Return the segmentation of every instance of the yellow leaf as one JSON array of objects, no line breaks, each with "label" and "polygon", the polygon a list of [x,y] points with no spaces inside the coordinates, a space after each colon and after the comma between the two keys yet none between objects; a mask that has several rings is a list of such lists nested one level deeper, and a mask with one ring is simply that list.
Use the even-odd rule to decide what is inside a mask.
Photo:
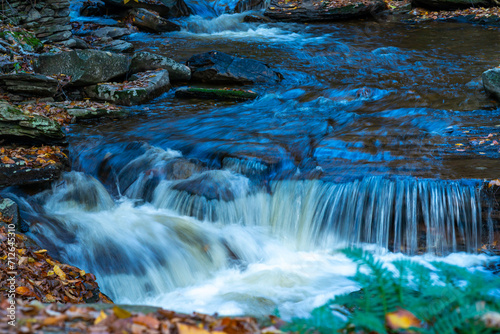
[{"label": "yellow leaf", "polygon": [[124,4],[126,4],[131,0],[124,0]]},{"label": "yellow leaf", "polygon": [[210,332],[202,328],[200,328],[181,323],[177,323],[176,326],[177,324],[178,333],[181,334],[204,334],[217,333],[221,333],[219,332]]},{"label": "yellow leaf", "polygon": [[494,186],[500,186],[500,179],[497,179],[490,181],[488,187],[489,188],[493,187]]},{"label": "yellow leaf", "polygon": [[59,266],[55,265],[53,269],[56,274],[63,280],[66,280],[66,274],[61,270]]},{"label": "yellow leaf", "polygon": [[462,146],[464,145],[460,143],[456,143],[455,146]]},{"label": "yellow leaf", "polygon": [[418,318],[410,312],[403,309],[398,310],[398,311],[386,314],[386,318],[387,326],[392,330],[396,331],[402,329],[407,329],[413,327],[420,327],[420,322]]},{"label": "yellow leaf", "polygon": [[83,276],[81,277],[85,276],[86,272],[84,270],[80,270],[79,272],[80,276]]},{"label": "yellow leaf", "polygon": [[34,252],[35,254],[39,254],[47,252],[47,250],[46,249],[42,249]]},{"label": "yellow leaf", "polygon": [[117,306],[114,306],[113,309],[114,314],[119,318],[122,319],[126,319],[131,317],[132,315],[131,313],[126,310],[123,309]]},{"label": "yellow leaf", "polygon": [[98,324],[107,318],[107,317],[106,313],[102,310],[101,310],[100,314],[96,319],[94,323],[96,325]]},{"label": "yellow leaf", "polygon": [[51,276],[55,274],[54,271],[50,270],[52,271],[47,272],[47,276]]}]

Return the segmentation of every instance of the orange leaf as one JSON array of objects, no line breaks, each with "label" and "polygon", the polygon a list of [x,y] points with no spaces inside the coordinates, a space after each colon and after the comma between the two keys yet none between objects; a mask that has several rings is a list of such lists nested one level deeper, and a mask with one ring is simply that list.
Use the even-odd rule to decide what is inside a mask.
[{"label": "orange leaf", "polygon": [[386,314],[386,318],[387,326],[392,330],[407,329],[413,327],[420,327],[420,320],[414,315],[410,312],[403,309],[398,310],[398,311]]},{"label": "orange leaf", "polygon": [[16,288],[16,293],[17,293],[24,296],[32,296],[33,294],[33,293],[29,288],[24,286],[21,286]]}]

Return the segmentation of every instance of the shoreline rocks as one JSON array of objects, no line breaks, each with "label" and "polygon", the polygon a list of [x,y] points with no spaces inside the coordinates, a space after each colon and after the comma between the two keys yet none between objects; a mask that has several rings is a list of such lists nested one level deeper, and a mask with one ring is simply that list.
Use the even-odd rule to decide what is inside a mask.
[{"label": "shoreline rocks", "polygon": [[8,92],[14,93],[18,95],[33,96],[51,97],[55,96],[58,90],[59,81],[53,78],[38,74],[26,73],[18,73],[16,74],[8,74],[0,75],[0,85],[4,86],[4,89]]},{"label": "shoreline rocks", "polygon": [[64,74],[71,77],[71,84],[75,86],[83,86],[106,82],[110,80],[125,76],[129,69],[130,61],[125,55],[102,51],[94,50],[77,50],[75,51],[65,52],[57,54],[42,54],[35,65],[35,72],[46,75],[55,75]]},{"label": "shoreline rocks", "polygon": [[116,83],[106,83],[90,86],[85,88],[85,92],[89,97],[118,104],[127,105],[133,105],[143,103],[156,97],[169,90],[171,86],[170,85],[169,74],[167,70],[158,70],[154,71],[149,71],[133,75],[130,82],[125,82],[120,84]]},{"label": "shoreline rocks", "polygon": [[272,0],[269,7],[265,11],[264,15],[275,20],[289,22],[304,22],[333,21],[360,18],[372,15],[384,9],[385,5],[383,1],[379,0],[351,0],[339,2],[335,1],[301,0],[291,3],[284,0]]},{"label": "shoreline rocks", "polygon": [[175,31],[179,31],[181,29],[180,26],[159,16],[159,14],[148,10],[143,8],[137,8],[139,9],[132,10],[130,14],[132,15],[133,19],[132,24],[142,30],[149,32],[156,33]]},{"label": "shoreline rocks", "polygon": [[137,52],[132,56],[131,63],[129,73],[133,74],[137,73],[151,70],[164,69],[168,70],[170,79],[173,82],[179,81],[184,82],[188,82],[191,78],[191,69],[188,67],[175,61],[172,59],[161,55],[155,54],[148,52]]}]

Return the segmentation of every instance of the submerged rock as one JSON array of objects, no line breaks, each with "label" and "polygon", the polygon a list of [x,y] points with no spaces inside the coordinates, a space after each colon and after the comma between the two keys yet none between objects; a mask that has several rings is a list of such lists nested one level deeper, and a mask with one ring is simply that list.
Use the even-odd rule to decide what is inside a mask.
[{"label": "submerged rock", "polygon": [[249,91],[234,89],[223,89],[201,88],[181,88],[176,91],[175,96],[179,98],[206,99],[224,100],[237,101],[242,101],[251,100],[256,98],[259,96],[256,93]]},{"label": "submerged rock", "polygon": [[86,94],[91,98],[124,105],[130,105],[141,104],[154,98],[169,90],[171,86],[170,85],[169,74],[167,70],[159,70],[155,71],[150,71],[137,74],[131,77],[132,81],[121,83],[105,83],[87,87],[85,90]]},{"label": "submerged rock", "polygon": [[181,81],[189,81],[191,78],[191,72],[190,68],[184,65],[179,63],[172,59],[164,56],[147,52],[138,52],[133,55],[131,62],[130,69],[130,73],[134,74],[135,73],[151,70],[163,69],[168,70],[170,79],[172,82]]},{"label": "submerged rock", "polygon": [[142,30],[155,33],[167,32],[180,30],[180,26],[174,23],[163,18],[156,13],[142,8],[132,10],[131,14],[134,18],[132,23],[137,27]]},{"label": "submerged rock", "polygon": [[298,22],[331,21],[342,20],[369,16],[384,9],[385,5],[383,1],[379,0],[359,0],[337,1],[302,0],[297,2],[289,3],[283,0],[272,0],[269,6],[263,14],[270,18],[281,21]]},{"label": "submerged rock", "polygon": [[187,16],[191,14],[191,12],[189,8],[183,0],[135,0],[126,2],[122,0],[103,0],[106,4],[111,5],[116,7],[127,8],[143,8],[149,10],[157,12],[163,17],[176,17]]},{"label": "submerged rock", "polygon": [[496,67],[498,68],[491,69],[483,73],[482,76],[483,85],[486,92],[495,98],[500,101],[500,67]]},{"label": "submerged rock", "polygon": [[188,60],[187,65],[191,68],[192,74],[192,80],[201,82],[205,82],[217,84],[241,84],[270,83],[282,81],[283,76],[279,73],[274,71],[266,64],[255,60],[235,57],[219,51],[212,51],[206,53],[195,55]]},{"label": "submerged rock", "polygon": [[57,54],[42,54],[35,65],[35,71],[45,75],[54,75],[65,74],[71,77],[71,84],[79,86],[83,86],[95,84],[124,76],[128,71],[130,60],[124,55],[109,52],[94,50],[77,50],[75,51],[65,52]]},{"label": "submerged rock", "polygon": [[58,84],[58,80],[43,75],[27,73],[19,73],[15,74],[8,74],[0,75],[0,85],[9,92],[19,95],[52,97],[57,94]]},{"label": "submerged rock", "polygon": [[10,142],[26,142],[31,144],[36,143],[49,144],[60,143],[64,143],[65,134],[58,123],[45,117],[34,115],[27,115],[17,108],[2,100],[0,100],[0,139],[5,139]]}]

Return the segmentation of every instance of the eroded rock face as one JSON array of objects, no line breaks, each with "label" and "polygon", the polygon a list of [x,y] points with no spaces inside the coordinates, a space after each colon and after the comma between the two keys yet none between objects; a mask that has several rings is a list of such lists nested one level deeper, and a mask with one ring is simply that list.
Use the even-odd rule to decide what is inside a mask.
[{"label": "eroded rock face", "polygon": [[133,55],[130,68],[130,73],[136,73],[150,70],[163,69],[168,70],[170,79],[172,82],[181,81],[183,82],[191,80],[191,72],[190,68],[184,65],[179,63],[172,59],[164,56],[147,52],[138,52]]},{"label": "eroded rock face", "polygon": [[0,100],[0,139],[5,139],[10,142],[27,142],[33,144],[37,143],[44,144],[64,144],[65,134],[58,123],[54,121],[44,117],[33,115],[26,115],[19,110],[3,100]]},{"label": "eroded rock face", "polygon": [[71,85],[82,86],[95,84],[108,81],[115,78],[124,77],[128,70],[131,61],[124,55],[104,51],[92,50],[77,50],[75,51],[65,52],[57,54],[42,54],[35,65],[35,72],[45,75],[54,75],[65,74],[71,76]]},{"label": "eroded rock face", "polygon": [[111,5],[117,7],[133,9],[136,8],[142,8],[160,13],[159,14],[163,17],[178,17],[187,16],[191,14],[189,8],[183,0],[139,0],[129,1],[126,3],[122,0],[103,0],[106,4]]},{"label": "eroded rock face", "polygon": [[306,0],[290,3],[283,0],[272,0],[270,5],[266,10],[264,15],[268,17],[279,21],[298,22],[333,21],[357,18],[362,17],[369,16],[386,8],[384,2],[380,0],[351,0],[339,2],[333,1]]},{"label": "eroded rock face", "polygon": [[421,7],[432,9],[445,10],[452,10],[464,8],[475,7],[485,7],[494,6],[493,1],[489,0],[412,0],[412,4],[416,6]]},{"label": "eroded rock face", "polygon": [[91,86],[85,89],[86,94],[91,98],[123,105],[134,105],[143,103],[156,97],[169,90],[171,86],[170,85],[169,75],[167,70],[158,70],[154,71],[142,72],[131,77],[131,81],[129,82],[119,84],[111,83],[107,83]]},{"label": "eroded rock face", "polygon": [[283,76],[279,73],[272,70],[268,65],[256,60],[235,57],[219,51],[212,51],[206,53],[195,55],[188,60],[187,65],[191,68],[192,76],[192,80],[201,82],[217,84],[241,84],[270,83],[282,81]]},{"label": "eroded rock face", "polygon": [[27,73],[20,73],[16,74],[10,74],[0,75],[0,85],[9,92],[19,95],[52,97],[52,96],[56,95],[58,87],[58,82],[56,79],[42,75]]},{"label": "eroded rock face", "polygon": [[131,15],[134,17],[133,24],[140,29],[149,32],[157,33],[175,31],[180,31],[180,26],[170,21],[163,18],[156,13],[143,8],[139,8],[131,11]]},{"label": "eroded rock face", "polygon": [[484,88],[487,93],[495,98],[499,101],[500,101],[500,67],[496,67],[498,68],[491,69],[487,71],[482,74],[482,79]]}]

